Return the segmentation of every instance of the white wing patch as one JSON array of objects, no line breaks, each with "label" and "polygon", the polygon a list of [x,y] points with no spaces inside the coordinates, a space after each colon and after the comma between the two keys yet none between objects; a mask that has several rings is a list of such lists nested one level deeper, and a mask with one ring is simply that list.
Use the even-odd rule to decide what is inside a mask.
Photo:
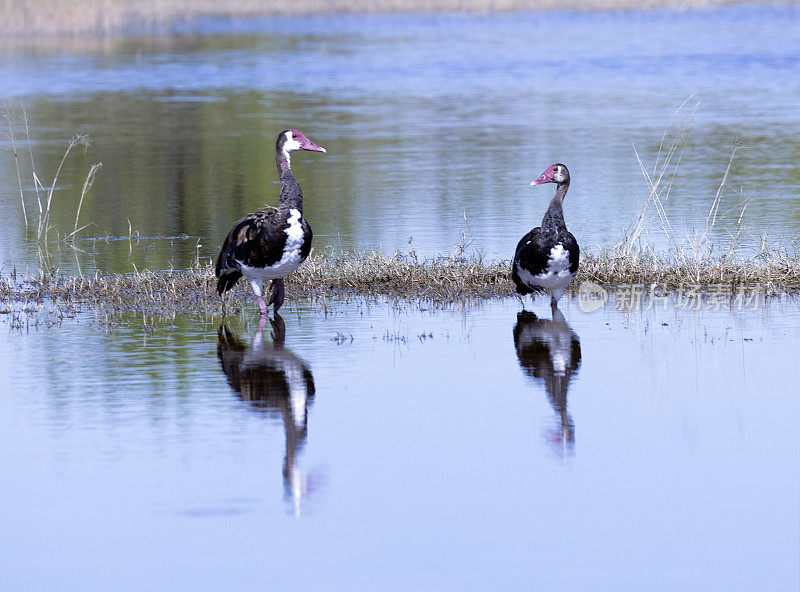
[{"label": "white wing patch", "polygon": [[569,253],[560,242],[551,249],[546,271],[539,275],[550,273],[556,273],[564,270],[568,270],[570,264]]},{"label": "white wing patch", "polygon": [[305,238],[300,220],[301,216],[299,210],[293,208],[287,221],[289,225],[286,229],[287,238],[281,259],[273,265],[262,268],[248,266],[237,260],[244,275],[250,280],[251,284],[284,277],[295,271],[302,262],[301,249]]}]

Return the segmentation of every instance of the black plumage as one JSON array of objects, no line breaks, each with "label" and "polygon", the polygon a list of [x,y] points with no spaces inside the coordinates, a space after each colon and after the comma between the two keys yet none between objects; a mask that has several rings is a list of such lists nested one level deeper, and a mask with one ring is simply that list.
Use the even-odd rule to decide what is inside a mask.
[{"label": "black plumage", "polygon": [[[547,272],[547,266],[553,246],[551,242],[545,238],[541,227],[536,227],[523,237],[517,245],[512,270],[512,279],[519,294],[523,295],[535,292],[547,292],[544,288],[537,286],[530,287],[520,280],[517,268],[525,269],[534,276]],[[556,244],[561,244],[568,253],[570,262],[569,270],[572,275],[576,274],[579,266],[580,251],[577,241],[569,231],[556,238]]]},{"label": "black plumage", "polygon": [[[242,276],[240,264],[243,263],[249,267],[262,268],[273,266],[282,259],[288,236],[286,231],[289,227],[290,210],[286,207],[280,207],[273,210],[260,210],[244,217],[237,222],[226,238],[218,258],[215,271],[218,279],[217,290],[220,295],[232,287]],[[313,235],[309,223],[302,217],[300,222],[303,233],[303,241],[300,250],[301,262],[305,260],[310,252]]]},{"label": "black plumage", "polygon": [[548,168],[531,186],[551,182],[557,184],[557,189],[543,218],[541,226],[533,229],[521,238],[517,246],[511,268],[511,277],[517,292],[521,295],[544,292],[551,294],[551,306],[555,308],[567,285],[572,281],[579,268],[580,250],[576,239],[567,229],[564,219],[562,204],[570,183],[569,173],[565,165],[558,163]]},{"label": "black plumage", "polygon": [[[285,130],[277,136],[275,152],[281,185],[281,190],[277,207],[268,206],[237,221],[223,243],[216,264],[217,289],[220,295],[232,288],[243,275],[247,277],[257,298],[261,314],[266,314],[268,304],[272,304],[277,312],[284,300],[284,277],[294,271],[309,255],[313,236],[310,226],[303,216],[303,196],[299,185],[291,170],[290,163],[290,153],[295,150],[326,151],[309,140],[299,130]],[[265,303],[262,296],[263,281],[271,281],[271,295],[269,303]]]}]

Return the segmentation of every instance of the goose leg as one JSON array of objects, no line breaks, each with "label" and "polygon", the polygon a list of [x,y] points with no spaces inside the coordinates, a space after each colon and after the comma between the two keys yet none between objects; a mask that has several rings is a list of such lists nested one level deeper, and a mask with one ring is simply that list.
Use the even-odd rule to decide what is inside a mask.
[{"label": "goose leg", "polygon": [[259,306],[261,316],[263,317],[267,315],[268,314],[268,310],[267,306],[268,306],[261,295],[257,295],[258,306]]},{"label": "goose leg", "polygon": [[551,307],[552,311],[554,311],[558,309],[557,302],[557,300],[553,297],[551,295]]},{"label": "goose leg", "polygon": [[277,312],[284,302],[285,296],[284,278],[279,278],[271,281],[271,294],[269,304],[274,304],[274,311]]},{"label": "goose leg", "polygon": [[257,298],[258,305],[262,316],[267,314],[267,305],[264,300],[262,296],[262,283],[260,280],[250,279],[250,284],[253,291]]}]

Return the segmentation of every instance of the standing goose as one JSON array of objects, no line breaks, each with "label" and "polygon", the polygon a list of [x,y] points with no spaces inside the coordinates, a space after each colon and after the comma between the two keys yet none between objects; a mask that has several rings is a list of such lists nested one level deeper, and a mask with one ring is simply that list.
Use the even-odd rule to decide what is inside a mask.
[{"label": "standing goose", "polygon": [[[277,208],[262,209],[237,221],[225,240],[217,260],[215,274],[218,279],[217,289],[220,295],[234,286],[242,274],[246,277],[257,298],[261,315],[266,315],[269,304],[273,304],[276,312],[285,300],[284,278],[296,270],[307,257],[311,249],[312,230],[303,216],[302,191],[290,168],[290,153],[298,149],[326,153],[326,150],[310,141],[299,130],[285,130],[279,134],[276,143],[276,159],[281,185],[280,197]],[[267,279],[271,281],[270,299],[267,303],[262,296],[264,283]]]},{"label": "standing goose", "polygon": [[564,219],[562,204],[570,183],[570,176],[566,166],[559,163],[551,166],[536,180],[531,183],[532,186],[547,183],[556,183],[556,191],[544,216],[540,227],[536,227],[523,237],[518,244],[512,265],[511,275],[517,291],[521,296],[529,293],[546,292],[551,295],[551,307],[554,311],[567,286],[577,273],[579,262],[579,247],[574,237],[567,229]]}]

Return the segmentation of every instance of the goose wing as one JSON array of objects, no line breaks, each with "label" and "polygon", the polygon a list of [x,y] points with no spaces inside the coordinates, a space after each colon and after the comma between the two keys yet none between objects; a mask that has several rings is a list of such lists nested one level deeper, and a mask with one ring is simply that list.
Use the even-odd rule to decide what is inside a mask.
[{"label": "goose wing", "polygon": [[[215,274],[218,279],[217,289],[220,294],[231,288],[241,276],[241,263],[250,267],[264,268],[273,265],[281,260],[288,236],[286,230],[289,226],[288,213],[282,210],[262,210],[246,216],[235,223],[224,242],[216,263]],[[305,258],[310,250],[311,240],[311,230],[304,218],[300,220],[304,235],[304,241],[301,251],[301,258]]]}]

